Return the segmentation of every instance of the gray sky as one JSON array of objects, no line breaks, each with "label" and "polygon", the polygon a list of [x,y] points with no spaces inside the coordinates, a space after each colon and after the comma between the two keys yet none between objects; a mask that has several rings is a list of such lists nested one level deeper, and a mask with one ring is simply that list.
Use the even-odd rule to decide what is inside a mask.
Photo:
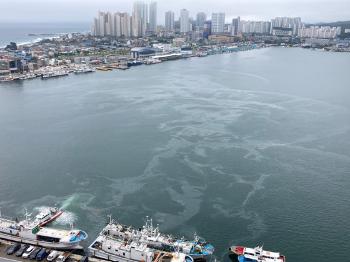
[{"label": "gray sky", "polygon": [[[274,17],[279,16],[300,16],[304,22],[323,22],[345,20],[350,20],[350,0],[158,0],[158,23],[164,24],[164,12],[168,10],[174,11],[177,17],[180,9],[185,8],[189,10],[192,17],[199,11],[205,11],[210,18],[211,12],[225,12],[228,21],[235,16],[240,16],[244,19],[261,20],[269,20]],[[90,22],[96,14],[98,10],[107,11],[124,11],[131,12],[133,0],[0,0],[0,21],[17,22]]]}]

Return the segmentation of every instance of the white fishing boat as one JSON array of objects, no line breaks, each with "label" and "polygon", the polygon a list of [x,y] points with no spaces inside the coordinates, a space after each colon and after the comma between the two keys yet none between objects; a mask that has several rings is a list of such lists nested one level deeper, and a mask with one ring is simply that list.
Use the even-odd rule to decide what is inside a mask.
[{"label": "white fishing boat", "polygon": [[[0,217],[0,238],[6,240],[24,243],[43,247],[56,249],[63,250],[67,250],[82,249],[81,242],[87,239],[88,236],[86,232],[79,230],[66,230],[51,228],[45,228],[40,225],[37,220],[30,220],[30,214],[26,213],[26,217],[25,220],[18,222],[4,217]],[[47,221],[44,217],[43,221]]]},{"label": "white fishing boat", "polygon": [[[101,244],[95,245],[91,245],[90,248],[100,247],[100,250],[109,251],[113,253],[108,247],[112,245],[108,242],[117,242],[119,241],[127,243],[132,243],[137,246],[137,250],[141,250],[145,254],[149,252],[146,248],[153,250],[152,252],[161,252],[180,253],[193,259],[197,258],[201,258],[205,259],[214,253],[214,249],[212,245],[201,240],[197,237],[192,241],[181,239],[177,239],[171,236],[160,233],[158,227],[153,227],[152,220],[147,218],[145,225],[139,229],[135,229],[129,226],[126,226],[116,222],[110,218],[109,224],[104,228],[95,242]],[[117,251],[121,250],[118,246]],[[96,249],[92,251],[96,253]]]},{"label": "white fishing boat", "polygon": [[64,211],[59,209],[55,207],[53,207],[45,209],[38,214],[35,218],[34,223],[38,224],[40,226],[44,226],[52,222],[62,215]]},{"label": "white fishing boat", "polygon": [[146,243],[141,243],[136,240],[129,239],[125,239],[110,235],[106,231],[102,231],[98,237],[89,247],[89,254],[90,256],[110,261],[121,262],[165,262],[193,262],[193,258],[183,253],[177,252],[168,252],[160,251],[150,247]]},{"label": "white fishing boat", "polygon": [[233,254],[237,255],[238,262],[284,262],[286,261],[286,257],[278,252],[273,252],[267,251],[265,250],[261,247],[250,248],[241,246],[233,246],[229,249]]}]

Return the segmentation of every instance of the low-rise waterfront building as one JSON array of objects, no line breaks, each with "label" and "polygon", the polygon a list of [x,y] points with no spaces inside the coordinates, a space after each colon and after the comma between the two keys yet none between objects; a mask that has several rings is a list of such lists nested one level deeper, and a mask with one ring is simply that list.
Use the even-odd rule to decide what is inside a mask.
[{"label": "low-rise waterfront building", "polygon": [[130,52],[132,58],[135,59],[140,59],[149,57],[153,56],[157,53],[157,49],[149,47],[134,47],[136,48],[132,48]]},{"label": "low-rise waterfront building", "polygon": [[234,37],[233,36],[225,35],[210,35],[208,39],[211,43],[219,44],[222,43],[230,43],[234,41]]}]

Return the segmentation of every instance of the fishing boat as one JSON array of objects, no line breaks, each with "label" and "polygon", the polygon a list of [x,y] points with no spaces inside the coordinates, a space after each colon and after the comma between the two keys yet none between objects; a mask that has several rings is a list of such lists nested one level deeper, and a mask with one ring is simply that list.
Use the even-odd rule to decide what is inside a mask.
[{"label": "fishing boat", "polygon": [[55,207],[51,207],[42,211],[37,215],[36,215],[34,223],[35,223],[42,227],[52,222],[62,215],[64,211],[59,209]]},{"label": "fishing boat", "polygon": [[38,220],[34,220],[30,219],[30,215],[26,212],[25,216],[25,220],[19,222],[8,218],[5,218],[0,215],[0,238],[5,240],[23,243],[52,249],[65,250],[74,250],[84,248],[79,244],[83,241],[86,240],[88,236],[86,232],[79,230],[67,230],[51,228],[42,227],[39,223],[50,221],[55,215],[59,214],[59,211],[49,219],[45,219],[38,223]]},{"label": "fishing boat", "polygon": [[126,229],[125,234],[116,234],[116,232],[110,230],[111,228],[107,226],[101,231],[99,235],[89,247],[89,256],[110,261],[119,262],[192,262],[194,261],[192,257],[179,251],[168,251],[160,250],[151,245],[141,241],[139,237],[134,234],[129,235],[131,228]]},{"label": "fishing boat", "polygon": [[237,255],[238,261],[241,262],[284,262],[286,261],[286,257],[277,252],[272,252],[263,250],[263,247],[247,248],[248,247],[238,246],[233,246],[229,248],[230,252],[236,255]]},{"label": "fishing boat", "polygon": [[109,224],[105,227],[100,235],[109,236],[113,238],[117,238],[129,240],[146,245],[146,246],[155,250],[166,252],[177,252],[182,253],[191,257],[194,259],[202,258],[200,259],[206,259],[212,255],[214,251],[214,247],[209,243],[201,239],[197,236],[191,241],[183,238],[179,239],[172,236],[164,234],[160,232],[158,226],[156,227],[153,226],[152,220],[147,217],[145,224],[142,228],[138,229],[128,226],[123,225],[117,222],[110,218]]},{"label": "fishing boat", "polygon": [[82,68],[77,69],[73,72],[76,74],[80,74],[91,73],[95,72],[95,69],[87,67],[84,67]]},{"label": "fishing boat", "polygon": [[64,71],[59,71],[55,72],[48,72],[44,73],[41,77],[43,80],[52,78],[56,78],[64,76],[68,76],[69,74],[68,72]]}]

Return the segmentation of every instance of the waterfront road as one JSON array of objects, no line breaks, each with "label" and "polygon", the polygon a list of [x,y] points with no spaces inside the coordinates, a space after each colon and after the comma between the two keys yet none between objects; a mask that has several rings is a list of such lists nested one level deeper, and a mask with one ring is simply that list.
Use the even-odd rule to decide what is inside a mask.
[{"label": "waterfront road", "polygon": [[0,262],[17,262],[21,260],[17,260],[10,258],[8,258],[0,257]]}]

